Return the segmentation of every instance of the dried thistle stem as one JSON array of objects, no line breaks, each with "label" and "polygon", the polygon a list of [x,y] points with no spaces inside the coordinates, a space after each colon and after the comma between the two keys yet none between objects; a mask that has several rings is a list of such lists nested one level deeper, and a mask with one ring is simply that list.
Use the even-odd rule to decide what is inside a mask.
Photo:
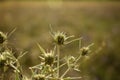
[{"label": "dried thistle stem", "polygon": [[57,78],[59,78],[59,68],[60,62],[59,64],[60,58],[60,47],[61,46],[57,45]]},{"label": "dried thistle stem", "polygon": [[69,72],[70,68],[68,68],[63,74],[61,77],[61,79]]}]

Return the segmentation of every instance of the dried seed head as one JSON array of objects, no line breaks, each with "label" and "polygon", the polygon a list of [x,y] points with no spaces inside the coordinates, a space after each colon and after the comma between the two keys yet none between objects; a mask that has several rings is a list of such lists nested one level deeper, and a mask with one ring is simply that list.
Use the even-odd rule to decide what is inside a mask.
[{"label": "dried seed head", "polygon": [[66,39],[66,37],[65,33],[61,32],[56,32],[54,36],[54,38],[55,42],[59,45],[63,45]]},{"label": "dried seed head", "polygon": [[49,51],[51,52],[47,53],[44,55],[45,59],[45,64],[50,65],[52,65],[54,62],[54,55],[53,51]]},{"label": "dried seed head", "polygon": [[6,52],[2,52],[0,55],[0,66],[4,66],[7,61],[7,59],[10,54],[8,51],[4,51]]},{"label": "dried seed head", "polygon": [[39,74],[37,74],[33,76],[33,79],[36,80],[45,80],[45,75]]},{"label": "dried seed head", "polygon": [[80,55],[84,56],[88,54],[89,52],[89,47],[85,47],[81,48],[81,50],[82,54]]},{"label": "dried seed head", "polygon": [[66,41],[69,39],[74,37],[74,35],[68,36],[67,37],[66,33],[58,31],[56,32],[55,33],[52,29],[52,27],[49,28],[51,29],[50,33],[54,40],[57,45],[65,45],[71,43],[71,42],[79,40],[80,39],[75,39],[70,41]]},{"label": "dried seed head", "polygon": [[39,48],[42,53],[41,56],[38,57],[43,61],[45,61],[43,62],[47,65],[51,65],[50,66],[54,63],[54,56],[55,58],[54,52],[55,50],[52,51],[52,49],[50,52],[46,52],[39,44],[37,44]]},{"label": "dried seed head", "polygon": [[3,32],[0,32],[0,44],[4,43],[6,41],[7,37]]},{"label": "dried seed head", "polygon": [[80,49],[82,53],[80,54],[83,56],[88,55],[86,54],[90,53],[90,47],[94,45],[94,43],[91,44],[86,47],[83,47]]}]

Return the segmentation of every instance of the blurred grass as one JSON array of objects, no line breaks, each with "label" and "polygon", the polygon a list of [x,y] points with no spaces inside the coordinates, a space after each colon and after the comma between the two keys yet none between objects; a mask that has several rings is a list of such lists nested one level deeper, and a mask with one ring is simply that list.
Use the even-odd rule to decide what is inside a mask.
[{"label": "blurred grass", "polygon": [[[90,55],[92,58],[82,62],[83,64],[81,67],[81,69],[89,74],[90,73],[92,77],[91,78],[90,76],[91,80],[120,80],[119,74],[120,70],[119,68],[120,66],[119,59],[120,61],[120,48],[119,50],[120,40],[119,36],[120,32],[120,3],[118,2],[100,2],[102,3],[96,2],[64,2],[60,1],[62,2],[1,2],[0,5],[0,30],[5,32],[9,32],[12,28],[16,27],[18,28],[16,32],[12,35],[10,39],[11,45],[17,46],[16,47],[18,51],[24,50],[28,50],[29,52],[22,61],[25,64],[22,66],[31,66],[35,64],[39,63],[39,58],[38,60],[37,55],[39,55],[39,51],[35,44],[35,41],[39,41],[42,46],[47,49],[52,49],[53,44],[51,45],[52,40],[49,33],[49,25],[51,24],[53,27],[53,29],[67,32],[69,36],[70,35],[74,34],[78,37],[82,36],[84,38],[83,41],[83,46],[91,43],[94,42],[95,44],[92,51],[95,52],[96,49],[102,46],[103,42],[105,44],[104,48],[99,53]],[[71,45],[64,47],[66,48],[61,50],[64,52],[69,55],[69,54],[76,55],[78,54],[78,46],[76,41],[76,43],[69,44]],[[71,50],[68,49],[71,48]],[[86,76],[85,79],[86,80]]]}]

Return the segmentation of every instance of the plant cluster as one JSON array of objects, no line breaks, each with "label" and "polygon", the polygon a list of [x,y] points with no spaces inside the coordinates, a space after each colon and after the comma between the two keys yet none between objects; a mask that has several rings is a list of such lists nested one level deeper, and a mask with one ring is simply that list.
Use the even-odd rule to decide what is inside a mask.
[{"label": "plant cluster", "polygon": [[[10,49],[7,46],[7,40],[8,36],[2,32],[0,32],[0,71],[1,75],[0,76],[0,80],[7,80],[3,78],[5,77],[7,71],[11,69],[12,71],[15,75],[13,79],[10,80],[77,80],[75,79],[79,80],[83,77],[79,76],[77,77],[71,76],[67,76],[70,70],[74,70],[79,72],[79,61],[81,58],[82,57],[86,56],[89,52],[90,54],[90,47],[94,44],[91,44],[85,47],[81,47],[81,42],[82,38],[81,37],[76,39],[71,39],[75,36],[74,35],[70,36],[68,36],[63,32],[58,31],[56,32],[53,31],[51,27],[50,33],[53,39],[55,44],[53,48],[53,50],[47,50],[47,51],[38,43],[36,43],[39,49],[40,49],[40,53],[41,53],[39,57],[40,61],[40,64],[30,67],[28,68],[30,69],[32,74],[30,78],[28,78],[24,75],[22,74],[22,70],[21,66],[19,62],[19,60],[24,54],[25,56],[26,52],[22,53],[17,57],[14,56],[15,53]],[[65,45],[64,46],[73,42],[76,42],[74,41],[79,41],[79,55],[78,57],[70,56],[66,56],[63,58],[60,57],[61,52],[60,49],[63,45]],[[67,68],[62,75],[61,73],[60,75],[60,71],[62,67],[66,67]]]}]

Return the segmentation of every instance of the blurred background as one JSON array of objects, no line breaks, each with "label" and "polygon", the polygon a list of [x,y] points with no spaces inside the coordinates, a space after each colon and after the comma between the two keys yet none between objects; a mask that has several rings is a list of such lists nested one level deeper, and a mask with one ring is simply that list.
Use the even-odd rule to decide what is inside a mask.
[{"label": "blurred background", "polygon": [[[59,30],[67,33],[67,35],[75,35],[77,39],[77,37],[83,37],[82,44],[82,46],[86,46],[90,44],[90,43],[94,43],[95,44],[91,49],[92,53],[88,55],[90,59],[87,59],[80,61],[81,65],[80,67],[81,71],[80,73],[73,73],[73,74],[82,76],[84,78],[81,80],[120,80],[120,46],[120,13],[120,3],[118,2],[105,2],[103,1],[113,1],[111,0],[102,0],[103,2],[84,2],[80,2],[80,0],[61,0],[57,1],[53,0],[53,1],[48,0],[42,1],[44,0],[38,1],[27,1],[29,0],[24,1],[0,0],[0,31],[4,31],[2,32],[7,33],[9,32],[16,27],[17,29],[12,35],[9,39],[9,45],[13,47],[18,53],[21,51],[28,51],[28,54],[27,54],[22,58],[21,63],[23,67],[26,70],[24,71],[27,75],[27,70],[30,74],[28,67],[35,65],[39,63],[38,55],[40,55],[39,49],[37,47],[34,41],[38,41],[43,48],[48,49],[53,49],[53,41],[49,33],[50,29],[49,27],[51,24],[54,31],[58,31]],[[77,56],[79,53],[78,42],[75,42],[61,48],[61,53],[62,51],[61,57],[63,57],[66,55],[70,55]]]}]

